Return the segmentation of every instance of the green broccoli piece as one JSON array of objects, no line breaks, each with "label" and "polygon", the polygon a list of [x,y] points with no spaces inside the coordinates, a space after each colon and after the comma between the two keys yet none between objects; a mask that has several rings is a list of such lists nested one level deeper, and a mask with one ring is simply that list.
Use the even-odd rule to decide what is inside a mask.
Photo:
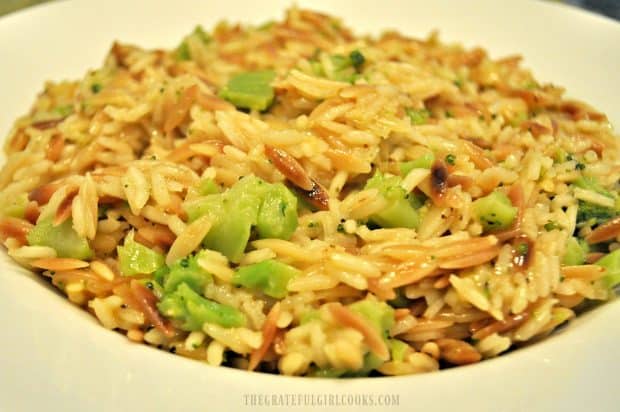
[{"label": "green broccoli piece", "polygon": [[119,261],[119,265],[121,273],[126,276],[131,276],[139,274],[150,274],[165,266],[165,257],[161,254],[135,241],[133,231],[126,236],[123,246],[117,246],[117,252]]},{"label": "green broccoli piece", "polygon": [[603,223],[617,216],[619,213],[618,207],[614,208],[610,208],[596,204],[580,200],[579,199],[578,205],[577,220],[577,224],[588,222],[589,224],[596,225]]},{"label": "green broccoli piece", "polygon": [[320,315],[319,311],[314,309],[310,309],[300,315],[300,322],[299,320],[300,325],[302,325],[320,319]]},{"label": "green broccoli piece", "polygon": [[170,265],[166,273],[162,277],[161,283],[162,283],[165,293],[171,293],[175,291],[180,284],[186,284],[193,290],[198,293],[202,294],[206,284],[212,282],[212,276],[198,265],[197,261],[200,255],[200,252],[196,255],[185,258],[179,260]]},{"label": "green broccoli piece", "polygon": [[342,368],[331,368],[327,368],[317,369],[307,374],[307,376],[317,378],[338,378],[343,377],[349,370]]},{"label": "green broccoli piece", "polygon": [[601,185],[596,178],[587,176],[579,176],[574,182],[573,180],[573,185],[578,187],[582,189],[589,190],[603,195],[612,199],[616,197],[613,193],[609,191],[602,186]]},{"label": "green broccoli piece", "polygon": [[238,262],[242,256],[250,236],[252,226],[256,224],[262,189],[266,183],[255,177],[249,176],[240,180],[230,189],[222,193],[208,195],[185,204],[184,208],[188,215],[189,220],[193,221],[204,215],[209,215],[212,226],[202,243],[206,248],[219,251],[234,262]]},{"label": "green broccoli piece", "polygon": [[349,59],[353,67],[357,70],[361,69],[361,68],[365,62],[365,58],[363,54],[358,50],[353,50],[349,55]]},{"label": "green broccoli piece", "polygon": [[425,109],[416,110],[411,108],[405,108],[406,115],[410,118],[412,125],[419,125],[426,124],[431,115],[431,113],[429,110]]},{"label": "green broccoli piece", "polygon": [[255,176],[251,175],[243,178],[225,192],[205,196],[184,204],[184,208],[191,222],[206,214],[210,216],[212,227],[203,241],[205,248],[219,251],[235,263],[239,262],[244,252],[250,237],[252,227],[255,226],[259,237],[264,238],[272,238],[289,239],[298,226],[297,209],[297,198],[281,183],[270,184]]},{"label": "green broccoli piece", "polygon": [[597,265],[602,267],[606,270],[606,274],[602,279],[605,285],[610,288],[613,288],[620,284],[620,249],[616,249],[616,250],[604,256],[595,263]]},{"label": "green broccoli piece", "polygon": [[404,361],[407,353],[411,349],[409,345],[402,341],[395,339],[389,339],[388,342],[390,348],[391,358],[393,361],[400,362]]},{"label": "green broccoli piece", "polygon": [[[217,199],[221,204],[208,211],[211,216],[212,226],[203,241],[203,245],[208,249],[216,250],[223,254],[230,260],[235,263],[239,262],[245,250],[251,234],[251,228],[256,222],[256,213],[258,212],[253,210],[255,205],[251,203],[254,200],[250,198],[244,198],[240,199],[240,204],[236,205],[229,197],[221,197]],[[235,211],[235,206],[240,207]]]},{"label": "green broccoli piece", "polygon": [[269,296],[279,299],[283,298],[288,294],[287,285],[292,278],[299,274],[298,270],[284,263],[271,259],[251,265],[239,267],[236,271],[231,282],[235,285],[259,290]]},{"label": "green broccoli piece", "polygon": [[219,93],[219,97],[227,100],[233,104],[238,108],[262,111],[266,110],[273,102],[275,94],[271,82],[276,78],[276,73],[270,69],[265,71],[245,72],[239,73],[232,77],[227,84]]},{"label": "green broccoli piece", "polygon": [[503,192],[495,191],[484,197],[480,198],[473,202],[473,209],[474,213],[483,227],[485,231],[501,230],[510,227],[517,215],[517,208],[513,206],[509,198]]},{"label": "green broccoli piece", "polygon": [[377,171],[374,176],[367,181],[364,189],[377,189],[387,202],[387,206],[381,211],[370,216],[370,220],[381,227],[388,228],[400,227],[413,228],[418,228],[420,219],[418,213],[408,200],[407,194],[404,189],[400,186],[401,181],[401,177],[381,173]]},{"label": "green broccoli piece", "polygon": [[46,246],[55,249],[58,257],[71,258],[86,260],[92,257],[93,253],[86,238],[81,238],[73,228],[71,219],[68,219],[59,225],[55,226],[51,218],[39,221],[30,231],[27,236],[28,244],[34,246]]},{"label": "green broccoli piece", "polygon": [[259,237],[264,238],[270,238],[289,239],[298,226],[297,203],[297,198],[283,183],[276,183],[268,186],[268,188],[265,192],[259,209],[256,223],[256,227]]},{"label": "green broccoli piece", "polygon": [[572,237],[567,240],[566,251],[562,263],[565,265],[580,265],[584,263],[586,259],[586,255],[589,251],[589,248],[587,242],[578,239],[574,237]]},{"label": "green broccoli piece", "polygon": [[208,33],[206,33],[202,26],[199,25],[195,27],[192,33],[185,37],[179,46],[175,50],[174,56],[178,60],[184,61],[191,60],[192,57],[187,40],[190,37],[195,37],[200,40],[203,44],[207,44],[212,40]]},{"label": "green broccoli piece", "polygon": [[197,190],[198,194],[204,196],[212,194],[217,194],[221,192],[221,187],[212,179],[202,179],[199,184]]},{"label": "green broccoli piece", "polygon": [[410,161],[404,162],[399,163],[399,168],[402,176],[406,176],[411,170],[421,168],[430,169],[435,160],[435,156],[432,152],[428,152],[416,159]]},{"label": "green broccoli piece", "polygon": [[56,113],[62,118],[66,117],[74,113],[74,108],[72,104],[68,104],[70,105],[57,106],[59,107],[54,108],[54,112]]},{"label": "green broccoli piece", "polygon": [[25,192],[21,194],[16,196],[6,196],[4,199],[0,200],[0,215],[13,217],[20,218],[24,217],[25,210],[27,205],[29,201],[28,196]]},{"label": "green broccoli piece", "polygon": [[596,178],[588,176],[579,176],[573,183],[574,186],[600,194],[604,196],[615,200],[615,206],[611,208],[581,200],[579,200],[578,204],[577,223],[586,222],[593,225],[601,224],[617,216],[620,212],[620,205],[618,201],[618,194],[608,190],[601,185]]},{"label": "green broccoli piece", "polygon": [[[343,82],[354,83],[360,76],[360,72],[365,61],[365,58],[359,50],[354,50],[347,56],[336,54],[329,56],[332,68],[330,79]],[[318,56],[318,54],[309,62],[313,72],[316,76],[323,77],[327,77],[323,66],[320,61],[315,60]]]},{"label": "green broccoli piece", "polygon": [[393,308],[384,302],[365,299],[348,305],[349,309],[370,321],[371,324],[386,340],[389,335],[389,331],[395,323],[395,317],[394,319],[395,312]]},{"label": "green broccoli piece", "polygon": [[180,283],[174,292],[164,295],[157,305],[159,310],[164,316],[173,320],[177,324],[180,329],[187,331],[201,331],[205,323],[214,323],[226,328],[246,326],[247,320],[245,315],[238,309],[209,300],[201,296],[184,283]]},{"label": "green broccoli piece", "polygon": [[403,287],[395,289],[396,297],[396,298],[393,299],[388,301],[388,302],[392,307],[397,308],[404,308],[408,307],[411,303],[411,301],[406,297],[404,292],[404,288]]}]

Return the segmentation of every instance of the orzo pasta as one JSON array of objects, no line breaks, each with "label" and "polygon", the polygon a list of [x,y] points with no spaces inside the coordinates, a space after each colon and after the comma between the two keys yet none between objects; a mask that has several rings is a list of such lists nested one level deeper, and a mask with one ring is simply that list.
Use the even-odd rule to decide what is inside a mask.
[{"label": "orzo pasta", "polygon": [[585,303],[611,299],[620,280],[620,147],[605,115],[581,102],[564,99],[561,86],[538,83],[516,55],[492,60],[483,49],[441,43],[435,33],[420,41],[392,31],[375,38],[354,36],[339,20],[319,13],[291,8],[283,21],[253,27],[221,22],[209,32],[198,26],[174,50],[148,50],[115,42],[102,67],[88,72],[80,81],[47,83],[28,114],[17,120],[5,144],[7,159],[0,173],[0,237],[11,258],[46,277],[74,303],[93,313],[104,327],[121,331],[131,341],[144,343],[207,363],[289,375],[341,377],[413,374],[478,362],[545,336],[576,315]]}]

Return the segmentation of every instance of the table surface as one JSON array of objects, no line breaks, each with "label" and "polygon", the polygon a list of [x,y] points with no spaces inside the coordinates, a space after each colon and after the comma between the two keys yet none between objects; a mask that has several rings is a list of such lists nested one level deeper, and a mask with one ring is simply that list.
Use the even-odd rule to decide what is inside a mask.
[{"label": "table surface", "polygon": [[[620,21],[620,0],[545,0],[548,1],[556,1],[574,5],[575,6],[590,10],[597,13],[602,14]],[[48,2],[54,0],[0,0],[0,16],[25,8],[38,4]]]}]

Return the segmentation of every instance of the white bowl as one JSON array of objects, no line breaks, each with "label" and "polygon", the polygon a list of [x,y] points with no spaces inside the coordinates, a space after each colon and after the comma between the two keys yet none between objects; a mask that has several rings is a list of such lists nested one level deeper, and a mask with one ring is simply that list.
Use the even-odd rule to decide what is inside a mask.
[{"label": "white bowl", "polygon": [[[586,314],[547,340],[479,364],[416,376],[343,380],[292,378],[213,367],[130,342],[123,336],[103,329],[90,315],[72,305],[42,280],[13,264],[4,252],[0,256],[0,323],[4,328],[0,357],[0,410],[5,411],[219,411],[279,408],[283,410],[333,410],[346,407],[362,410],[418,410],[537,411],[618,410],[616,368],[620,363],[620,303],[616,300]],[[606,113],[615,124],[620,123],[620,23],[558,4],[529,1],[382,1],[358,0],[350,3],[322,1],[298,1],[299,5],[337,14],[357,33],[376,33],[391,27],[410,35],[423,36],[435,28],[440,29],[442,40],[483,46],[495,57],[519,52],[540,81],[550,81],[567,87],[569,96],[580,98]],[[232,0],[215,4],[186,0],[130,1],[112,0],[96,2],[59,2],[33,8],[0,19],[0,100],[0,133],[7,134],[14,119],[27,110],[46,79],[79,78],[89,68],[98,67],[114,39],[150,47],[172,47],[199,22],[208,28],[220,19],[256,23],[281,16],[290,1],[270,0],[255,2]]]}]

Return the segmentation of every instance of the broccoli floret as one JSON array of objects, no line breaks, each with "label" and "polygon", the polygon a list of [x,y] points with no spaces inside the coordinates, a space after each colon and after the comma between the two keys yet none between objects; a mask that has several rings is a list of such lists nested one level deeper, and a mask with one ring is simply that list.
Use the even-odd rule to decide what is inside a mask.
[{"label": "broccoli floret", "polygon": [[333,80],[344,82],[353,83],[359,78],[365,61],[364,55],[358,50],[354,50],[347,56],[339,54],[330,55],[329,59],[331,63],[331,73],[326,73],[325,68],[319,59],[317,60],[319,56],[318,54],[309,62],[313,72],[316,76],[329,78]]},{"label": "broccoli floret", "polygon": [[157,305],[160,312],[166,317],[171,319],[177,324],[180,329],[187,331],[200,331],[206,322],[215,323],[225,328],[245,326],[247,320],[244,314],[236,308],[206,299],[194,291],[186,283],[181,283],[173,293],[165,294],[161,301]]},{"label": "broccoli floret", "polygon": [[473,202],[473,207],[474,213],[482,225],[485,231],[500,230],[510,227],[517,215],[517,208],[513,206],[509,198],[504,193],[497,191],[492,192],[492,193]]},{"label": "broccoli floret", "polygon": [[180,284],[186,284],[193,290],[198,293],[202,293],[206,284],[212,282],[212,276],[198,265],[197,261],[202,252],[197,253],[199,254],[180,259],[168,267],[168,271],[162,277],[162,284],[166,293],[171,293],[175,291]]},{"label": "broccoli floret", "polygon": [[597,225],[606,222],[606,221],[615,217],[620,213],[616,208],[610,208],[580,200],[578,206],[577,223],[587,222],[593,225]]},{"label": "broccoli floret", "polygon": [[611,198],[615,198],[614,194],[608,190],[607,190],[600,184],[596,178],[587,176],[581,176],[573,182],[573,185],[580,188],[585,190],[589,190],[603,195]]},{"label": "broccoli floret", "polygon": [[370,220],[376,224],[384,228],[406,227],[407,228],[417,228],[420,220],[417,210],[409,203],[406,192],[400,185],[401,181],[400,177],[377,172],[374,176],[367,181],[365,189],[377,189],[386,201],[386,207],[382,210],[370,216]]},{"label": "broccoli floret", "polygon": [[219,97],[228,100],[238,108],[262,111],[266,110],[273,102],[275,94],[271,82],[276,78],[276,73],[271,70],[265,70],[263,71],[244,72],[236,74],[232,77],[224,88],[220,90]]},{"label": "broccoli floret", "polygon": [[86,238],[80,237],[73,228],[72,220],[68,219],[58,225],[54,225],[52,219],[45,219],[39,221],[30,231],[27,236],[27,240],[31,246],[45,246],[53,248],[56,250],[58,257],[63,257],[79,259],[88,259],[92,257],[93,253]]},{"label": "broccoli floret", "polygon": [[[239,263],[250,237],[252,226],[256,228],[257,233],[260,238],[272,238],[289,239],[298,226],[297,205],[297,198],[281,183],[270,184],[255,176],[251,175],[243,178],[225,192],[210,194],[185,203],[184,208],[188,215],[189,221],[193,221],[204,215],[209,215],[212,222],[212,227],[203,242],[205,248],[219,251],[235,263]],[[215,191],[209,188],[208,192]]]},{"label": "broccoli floret", "polygon": [[562,263],[566,265],[580,265],[584,263],[586,259],[586,255],[589,251],[587,242],[578,239],[574,237],[572,237],[567,240],[566,247],[566,251]]},{"label": "broccoli floret", "polygon": [[174,57],[178,60],[184,61],[189,60],[192,58],[188,42],[188,38],[193,37],[198,38],[204,45],[208,44],[211,40],[210,34],[206,33],[202,26],[197,25],[193,32],[186,36],[180,44],[175,50]]},{"label": "broccoli floret", "polygon": [[421,168],[430,169],[435,160],[435,155],[431,152],[429,152],[424,154],[418,158],[410,161],[404,162],[399,163],[399,168],[402,176],[406,176],[410,171],[417,168]]},{"label": "broccoli floret", "polygon": [[154,272],[164,266],[165,256],[139,243],[134,240],[134,233],[130,232],[126,237],[123,246],[117,246],[117,251],[121,273],[126,276],[132,276],[142,274],[149,274]]},{"label": "broccoli floret", "polygon": [[358,50],[354,50],[349,54],[349,58],[351,62],[351,63],[355,68],[358,71],[365,62],[365,58],[363,54]]},{"label": "broccoli floret", "polygon": [[270,259],[255,264],[241,267],[236,271],[232,281],[234,285],[246,287],[259,290],[269,296],[276,298],[284,298],[287,293],[287,286],[290,279],[297,275],[299,271],[292,267],[276,260]]},{"label": "broccoli floret", "polygon": [[406,113],[410,118],[412,125],[419,125],[426,124],[431,115],[430,111],[426,109],[416,110],[409,108],[404,109]]},{"label": "broccoli floret", "polygon": [[595,264],[604,268],[606,272],[605,276],[602,278],[605,285],[610,288],[613,288],[619,284],[620,284],[620,249],[617,249],[598,260]]},{"label": "broccoli floret", "polygon": [[608,207],[581,200],[579,200],[577,219],[577,224],[584,222],[594,225],[600,224],[620,214],[620,205],[618,201],[618,194],[603,187],[596,178],[587,176],[581,176],[573,182],[573,185],[578,188],[591,191],[615,200],[615,207]]},{"label": "broccoli floret", "polygon": [[395,313],[393,308],[384,302],[375,301],[367,299],[350,304],[349,309],[358,314],[369,321],[370,323],[381,335],[385,340],[389,335],[389,331],[393,326],[395,322],[394,313]]}]

